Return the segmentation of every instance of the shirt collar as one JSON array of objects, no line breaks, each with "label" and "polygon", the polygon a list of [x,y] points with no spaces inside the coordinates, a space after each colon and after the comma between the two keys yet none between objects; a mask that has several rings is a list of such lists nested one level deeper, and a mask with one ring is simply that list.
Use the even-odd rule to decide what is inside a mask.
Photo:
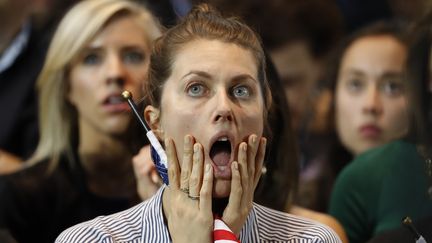
[{"label": "shirt collar", "polygon": [[31,27],[30,21],[26,21],[18,34],[14,39],[9,46],[0,57],[0,73],[4,72],[7,69],[14,63],[17,58],[23,51],[27,45],[30,37]]}]

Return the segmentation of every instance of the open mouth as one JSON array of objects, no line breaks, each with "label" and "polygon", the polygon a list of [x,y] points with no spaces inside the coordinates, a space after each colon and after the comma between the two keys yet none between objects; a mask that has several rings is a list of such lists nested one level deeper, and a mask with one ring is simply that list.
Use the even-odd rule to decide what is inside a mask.
[{"label": "open mouth", "polygon": [[125,99],[122,96],[118,95],[111,95],[113,96],[109,96],[104,102],[104,104],[110,105],[114,105],[121,104],[125,103]]},{"label": "open mouth", "polygon": [[210,157],[215,165],[218,166],[226,166],[229,164],[231,157],[231,142],[225,137],[218,139],[212,146],[209,153]]},{"label": "open mouth", "polygon": [[102,105],[104,110],[110,113],[123,113],[130,110],[130,109],[127,103],[124,98],[120,95],[110,95],[104,100]]}]

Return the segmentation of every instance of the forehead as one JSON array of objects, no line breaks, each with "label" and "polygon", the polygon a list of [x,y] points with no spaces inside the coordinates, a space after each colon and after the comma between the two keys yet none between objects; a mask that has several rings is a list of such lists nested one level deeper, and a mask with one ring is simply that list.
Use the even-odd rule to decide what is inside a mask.
[{"label": "forehead", "polygon": [[400,42],[395,37],[388,35],[384,35],[380,36],[369,36],[358,39],[349,46],[342,57],[341,64],[339,70],[343,72],[353,69],[359,71],[376,75],[380,75],[386,72],[401,72],[404,68],[407,52],[406,46]]},{"label": "forehead", "polygon": [[230,74],[235,75],[244,74],[248,74],[257,80],[258,66],[257,61],[251,50],[248,50],[236,44],[223,42],[218,40],[197,39],[187,43],[180,48],[173,57],[173,75],[180,72],[195,70],[205,71],[216,75],[221,74]]},{"label": "forehead", "polygon": [[395,60],[392,58],[401,56],[406,53],[406,47],[399,41],[395,37],[388,35],[382,35],[378,36],[370,36],[362,37],[356,40],[349,45],[344,54],[345,58],[350,57],[353,59],[356,57],[355,59],[362,59],[360,58],[369,59],[374,58],[384,60]]},{"label": "forehead", "polygon": [[134,15],[123,15],[125,16],[116,17],[108,22],[94,37],[91,41],[89,45],[99,45],[106,42],[114,44],[123,43],[127,43],[139,45],[143,44],[147,45],[146,33],[143,27],[139,23],[138,18]]}]

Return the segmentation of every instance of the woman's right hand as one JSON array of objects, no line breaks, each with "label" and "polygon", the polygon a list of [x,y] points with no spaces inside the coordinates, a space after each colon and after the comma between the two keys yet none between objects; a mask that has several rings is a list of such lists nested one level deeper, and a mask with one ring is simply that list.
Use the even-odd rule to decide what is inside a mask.
[{"label": "woman's right hand", "polygon": [[178,161],[175,145],[172,139],[167,139],[165,142],[168,161],[168,171],[170,183],[165,192],[163,208],[168,221],[168,227],[172,240],[177,243],[196,242],[200,243],[207,242],[212,242],[213,221],[212,206],[213,171],[210,164],[204,164],[204,157],[202,144],[194,143],[194,138],[187,134],[184,139],[184,149],[183,160],[181,170]]}]

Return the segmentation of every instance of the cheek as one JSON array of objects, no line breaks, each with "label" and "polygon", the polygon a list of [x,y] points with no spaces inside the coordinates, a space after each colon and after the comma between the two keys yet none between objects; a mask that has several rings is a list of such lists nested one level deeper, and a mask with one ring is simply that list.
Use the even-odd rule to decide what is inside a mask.
[{"label": "cheek", "polygon": [[407,129],[409,124],[409,115],[407,110],[407,106],[406,99],[404,98],[400,98],[399,100],[390,102],[386,105],[387,109],[386,123],[387,123],[390,128],[390,129],[398,131],[402,129]]},{"label": "cheek", "polygon": [[256,135],[261,136],[263,133],[264,125],[263,108],[258,106],[257,107],[256,109],[250,109],[243,113],[238,112],[237,115],[240,115],[242,122],[245,135],[249,135],[253,133],[258,134]]},{"label": "cheek", "polygon": [[130,77],[130,82],[128,82],[125,88],[127,90],[131,92],[134,97],[142,97],[143,94],[142,89],[144,82],[147,82],[148,69],[148,65],[143,66],[145,67],[140,66],[142,67],[129,68],[128,72]]},{"label": "cheek", "polygon": [[176,144],[183,141],[183,137],[187,134],[192,134],[197,131],[197,129],[204,125],[200,120],[203,116],[199,116],[199,112],[196,112],[192,109],[183,109],[181,104],[172,104],[170,105],[165,105],[166,108],[162,108],[161,125],[162,130],[165,138],[172,138],[175,140]]},{"label": "cheek", "polygon": [[[90,82],[92,76],[87,72],[80,69],[79,70],[75,70],[71,72],[70,79],[70,89],[68,95],[70,102],[78,106],[81,103],[86,103],[91,97],[96,96],[95,92],[96,88],[96,81]],[[93,74],[93,78],[95,78],[94,76]]]},{"label": "cheek", "polygon": [[354,107],[355,103],[352,97],[348,97],[348,94],[345,92],[339,92],[335,98],[335,119],[337,132],[340,136],[345,137],[354,132],[355,128],[354,129],[355,123],[355,117],[359,116],[361,111],[355,110]]}]

